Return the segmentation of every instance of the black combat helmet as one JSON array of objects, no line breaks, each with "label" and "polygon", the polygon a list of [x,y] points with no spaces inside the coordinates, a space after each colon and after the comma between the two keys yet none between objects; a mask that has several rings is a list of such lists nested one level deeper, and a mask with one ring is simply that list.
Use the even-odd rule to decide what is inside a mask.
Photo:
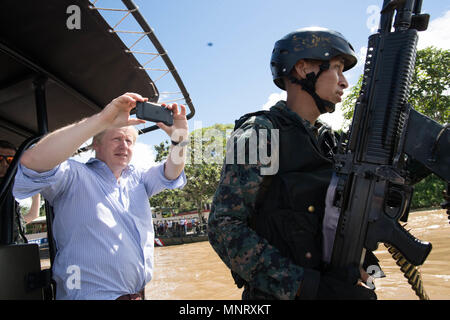
[{"label": "black combat helmet", "polygon": [[[330,102],[323,100],[315,94],[315,82],[322,71],[328,69],[329,65],[327,62],[331,59],[338,56],[342,56],[345,62],[344,71],[351,69],[357,62],[357,58],[353,48],[349,42],[338,32],[328,29],[315,27],[313,28],[303,28],[290,33],[276,42],[272,53],[271,62],[271,69],[274,83],[280,88],[285,90],[283,78],[287,77],[292,81],[302,85],[303,89],[312,95],[321,113],[327,112],[324,106],[328,106],[334,112],[334,105]],[[289,76],[296,63],[302,59],[307,59],[320,60],[326,62],[321,65],[320,72],[316,75],[314,73],[307,75],[307,79],[299,80]]]}]

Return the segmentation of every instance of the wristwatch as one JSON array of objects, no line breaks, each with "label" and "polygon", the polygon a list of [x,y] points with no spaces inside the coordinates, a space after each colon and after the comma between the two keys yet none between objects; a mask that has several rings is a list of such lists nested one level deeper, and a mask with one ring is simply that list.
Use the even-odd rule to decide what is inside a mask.
[{"label": "wristwatch", "polygon": [[186,138],[185,140],[178,141],[178,142],[171,140],[171,144],[175,146],[179,146],[178,145],[182,147],[183,147],[189,144],[189,142]]}]

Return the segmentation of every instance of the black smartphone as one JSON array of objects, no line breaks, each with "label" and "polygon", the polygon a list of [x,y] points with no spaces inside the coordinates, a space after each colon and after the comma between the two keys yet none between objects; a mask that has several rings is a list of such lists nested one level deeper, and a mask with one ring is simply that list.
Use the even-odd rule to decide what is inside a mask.
[{"label": "black smartphone", "polygon": [[173,112],[166,108],[156,104],[148,102],[136,102],[136,114],[137,118],[146,120],[154,122],[161,122],[169,126],[173,126]]}]

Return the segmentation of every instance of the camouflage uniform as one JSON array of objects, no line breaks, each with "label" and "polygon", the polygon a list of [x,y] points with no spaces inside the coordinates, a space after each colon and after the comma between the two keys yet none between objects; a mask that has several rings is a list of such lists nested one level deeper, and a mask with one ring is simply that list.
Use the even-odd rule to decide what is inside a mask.
[{"label": "camouflage uniform", "polygon": [[[233,272],[237,285],[240,282],[249,284],[243,294],[243,299],[294,299],[303,281],[318,276],[309,268],[304,268],[282,253],[266,239],[262,237],[249,226],[254,216],[258,193],[263,182],[263,177],[260,170],[263,166],[259,161],[255,164],[237,164],[236,151],[233,164],[224,164],[219,185],[214,197],[208,224],[209,241],[219,256]],[[251,117],[240,126],[240,130],[235,130],[230,140],[234,138],[238,143],[247,142],[246,152],[248,153],[248,142],[252,134],[258,134],[261,129],[266,129],[268,133],[267,143],[269,151],[271,138],[270,133],[274,126],[267,117],[262,115]],[[295,113],[288,109],[284,101],[280,101],[273,108],[283,109],[285,113],[300,120],[305,128],[317,139],[320,130],[324,128],[319,121],[314,127],[307,121],[302,119]]]}]

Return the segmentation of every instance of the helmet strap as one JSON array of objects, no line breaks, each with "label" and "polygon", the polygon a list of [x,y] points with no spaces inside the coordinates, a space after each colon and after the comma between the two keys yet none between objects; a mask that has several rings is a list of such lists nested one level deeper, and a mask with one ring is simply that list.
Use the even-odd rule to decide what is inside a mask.
[{"label": "helmet strap", "polygon": [[[316,92],[315,87],[318,78],[321,74],[325,70],[329,69],[329,62],[327,61],[319,65],[320,69],[317,75],[313,72],[307,74],[305,79],[298,79],[292,76],[289,76],[289,80],[293,83],[298,84],[302,87],[302,89],[311,95],[314,100],[319,111],[322,114],[329,112],[331,113],[335,111],[335,104],[327,100],[322,99]],[[330,110],[328,112],[327,108]]]}]

